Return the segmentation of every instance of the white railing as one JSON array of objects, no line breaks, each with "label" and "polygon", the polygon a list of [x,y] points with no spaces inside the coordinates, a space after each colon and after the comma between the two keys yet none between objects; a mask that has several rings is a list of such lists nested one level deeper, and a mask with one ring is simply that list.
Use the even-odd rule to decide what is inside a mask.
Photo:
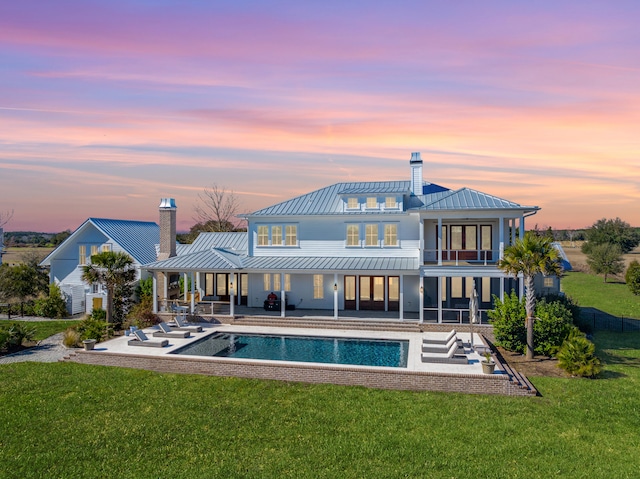
[{"label": "white railing", "polygon": [[[499,250],[442,250],[442,261],[449,263],[454,262],[457,267],[462,262],[472,262],[473,264],[494,265],[499,258]],[[423,263],[428,264],[438,263],[438,249],[425,249],[423,252]]]},{"label": "white railing", "polygon": [[[463,324],[470,324],[470,313],[468,309],[442,308],[442,323]],[[438,323],[438,308],[428,307],[424,307],[423,320],[425,322],[433,322]],[[488,324],[487,310],[479,310],[479,318],[478,325]]]}]

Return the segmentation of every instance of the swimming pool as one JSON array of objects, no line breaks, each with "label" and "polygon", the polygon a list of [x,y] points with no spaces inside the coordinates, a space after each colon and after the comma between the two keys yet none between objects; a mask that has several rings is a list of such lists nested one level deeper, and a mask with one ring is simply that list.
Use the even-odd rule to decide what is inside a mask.
[{"label": "swimming pool", "polygon": [[303,362],[407,368],[409,340],[389,340],[353,338],[300,336],[245,333],[224,333],[213,334],[175,351],[171,354],[286,361]]}]

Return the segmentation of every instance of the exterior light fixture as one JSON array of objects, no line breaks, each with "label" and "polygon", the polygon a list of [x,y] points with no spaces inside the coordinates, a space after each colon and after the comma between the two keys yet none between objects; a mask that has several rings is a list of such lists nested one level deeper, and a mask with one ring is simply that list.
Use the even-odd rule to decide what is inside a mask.
[{"label": "exterior light fixture", "polygon": [[335,290],[333,291],[337,291],[338,290],[338,286],[337,283],[334,283],[333,289]]}]

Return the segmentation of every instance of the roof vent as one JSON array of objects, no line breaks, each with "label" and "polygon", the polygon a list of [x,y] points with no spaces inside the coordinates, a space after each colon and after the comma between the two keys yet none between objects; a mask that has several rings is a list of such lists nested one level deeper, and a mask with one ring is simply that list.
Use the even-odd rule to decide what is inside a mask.
[{"label": "roof vent", "polygon": [[175,198],[162,198],[159,207],[164,209],[169,208],[176,208]]}]

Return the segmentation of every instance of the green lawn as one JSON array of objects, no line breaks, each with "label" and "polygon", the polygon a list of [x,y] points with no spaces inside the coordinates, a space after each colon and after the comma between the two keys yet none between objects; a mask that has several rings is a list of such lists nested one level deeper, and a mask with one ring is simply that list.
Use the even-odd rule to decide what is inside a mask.
[{"label": "green lawn", "polygon": [[551,477],[632,478],[640,469],[640,410],[637,405],[640,374],[640,334],[597,333],[598,352],[607,363],[602,380],[531,378],[543,397],[523,398],[420,392],[386,391],[328,385],[289,384],[280,382],[170,374],[63,363],[20,363],[0,366],[0,478],[80,477],[157,478],[321,477],[360,478],[411,477],[448,478],[547,478]]},{"label": "green lawn", "polygon": [[39,341],[49,337],[57,333],[65,331],[68,328],[78,323],[77,320],[42,321],[26,321],[22,322],[18,319],[6,320],[2,320],[0,324],[4,325],[8,325],[14,322],[19,322],[26,326],[35,327],[36,330],[35,341]]},{"label": "green lawn", "polygon": [[609,282],[604,283],[602,277],[580,272],[568,272],[561,280],[563,291],[577,301],[580,306],[585,307],[594,307],[615,316],[623,316],[629,318],[640,318],[640,296],[635,296],[631,293],[626,284]]}]

